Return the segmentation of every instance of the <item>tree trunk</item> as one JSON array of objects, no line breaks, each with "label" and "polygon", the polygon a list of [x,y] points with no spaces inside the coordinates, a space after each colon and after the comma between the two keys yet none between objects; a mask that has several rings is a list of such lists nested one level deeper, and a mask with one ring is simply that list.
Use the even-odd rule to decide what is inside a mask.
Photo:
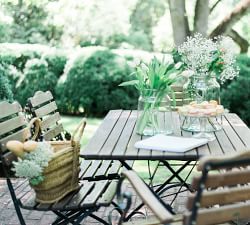
[{"label": "tree trunk", "polygon": [[21,8],[23,4],[23,0],[18,0],[18,6]]},{"label": "tree trunk", "polygon": [[169,0],[169,6],[172,24],[172,27],[173,31],[174,41],[177,46],[183,43],[188,35],[190,34],[188,23],[187,14],[186,16],[185,1],[183,0]]},{"label": "tree trunk", "polygon": [[209,6],[209,0],[197,0],[196,3],[195,8],[194,25],[194,33],[198,32],[205,36],[207,36],[208,23],[209,11],[210,11]]},{"label": "tree trunk", "polygon": [[250,0],[243,0],[238,3],[231,13],[229,13],[215,29],[211,32],[210,37],[214,37],[222,34],[226,34],[229,33],[233,26],[239,19],[250,11]]},{"label": "tree trunk", "polygon": [[247,40],[240,36],[235,30],[231,29],[229,33],[227,34],[240,46],[241,52],[242,53],[247,53],[248,51],[249,44]]}]

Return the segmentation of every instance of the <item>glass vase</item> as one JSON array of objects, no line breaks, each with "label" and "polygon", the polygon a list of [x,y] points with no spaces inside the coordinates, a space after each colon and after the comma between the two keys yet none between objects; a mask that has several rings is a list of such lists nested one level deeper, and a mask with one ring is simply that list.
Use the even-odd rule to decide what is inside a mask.
[{"label": "glass vase", "polygon": [[173,123],[171,107],[171,100],[169,96],[165,93],[158,92],[157,90],[149,90],[144,91],[143,95],[140,96],[138,102],[138,115],[137,119],[136,130],[137,134],[142,135],[150,136],[161,133],[167,135],[173,133]]},{"label": "glass vase", "polygon": [[218,104],[220,104],[220,85],[217,81],[215,76],[213,74],[207,81],[207,87],[206,100],[208,101],[213,100],[217,101]]},{"label": "glass vase", "polygon": [[198,104],[204,101],[216,100],[219,105],[220,103],[220,85],[217,81],[215,76],[213,75],[209,76],[201,75],[197,75],[189,78],[187,82],[183,85],[183,104],[186,105],[195,100]]},{"label": "glass vase", "polygon": [[[212,73],[210,76],[200,75],[196,75],[189,78],[187,82],[183,86],[183,101],[184,105],[188,105],[190,102],[195,101],[199,104],[204,101],[208,101],[213,100],[217,101],[218,104],[220,104],[220,86],[215,77]],[[201,126],[200,119],[196,117],[191,117],[185,116],[181,118],[181,128],[184,130],[194,132],[201,132]],[[205,121],[206,121],[205,132],[213,132],[221,129],[222,122],[221,117],[207,117]]]},{"label": "glass vase", "polygon": [[194,75],[196,76],[191,76],[183,86],[183,104],[186,105],[193,101],[196,101],[197,103],[201,103],[201,102],[206,100],[206,94],[208,85],[207,84],[207,80],[205,75]]}]

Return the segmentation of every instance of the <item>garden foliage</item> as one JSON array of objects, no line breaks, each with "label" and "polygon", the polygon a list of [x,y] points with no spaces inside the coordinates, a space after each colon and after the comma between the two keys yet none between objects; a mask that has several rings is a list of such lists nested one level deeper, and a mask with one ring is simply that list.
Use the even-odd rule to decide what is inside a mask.
[{"label": "garden foliage", "polygon": [[117,86],[122,82],[127,80],[131,70],[124,58],[115,54],[108,50],[98,50],[86,59],[82,57],[77,58],[68,73],[66,81],[63,83],[58,85],[57,100],[58,98],[59,107],[63,112],[72,113],[77,113],[83,111],[88,115],[102,116],[111,109],[123,108],[135,108],[138,96],[134,90],[130,88],[125,89]]},{"label": "garden foliage", "polygon": [[5,100],[11,101],[13,100],[13,96],[9,82],[6,76],[4,67],[0,64],[0,101]]},{"label": "garden foliage", "polygon": [[237,63],[239,67],[239,75],[235,80],[225,84],[225,86],[223,87],[221,96],[222,100],[222,104],[232,112],[237,113],[241,119],[243,119],[248,125],[249,127],[250,123],[250,116],[249,112],[250,108],[250,58],[246,55],[242,54],[237,57]]},{"label": "garden foliage", "polygon": [[44,91],[50,90],[54,95],[55,93],[55,88],[58,79],[55,74],[48,70],[48,64],[45,60],[41,59],[39,59],[33,58],[35,59],[28,60],[25,66],[23,74],[17,85],[17,93],[15,97],[19,101],[21,105],[25,105],[27,99],[35,94],[35,92],[39,90]]},{"label": "garden foliage", "polygon": [[[129,76],[138,58],[147,63],[153,55],[145,51],[129,50],[108,50],[102,47],[86,47],[66,52],[59,49],[51,49],[45,46],[34,45],[10,44],[8,46],[4,44],[0,46],[0,85],[1,99],[11,99],[18,100],[24,106],[28,97],[31,97],[36,91],[41,90],[45,91],[49,90],[53,93],[58,104],[61,112],[69,114],[77,114],[85,112],[86,115],[97,116],[103,116],[110,109],[117,109],[136,108],[138,96],[137,91],[131,87],[119,87],[118,84],[130,80],[134,77]],[[237,79],[224,83],[222,89],[222,104],[232,112],[236,113],[250,125],[250,118],[249,113],[250,105],[250,58],[246,55],[240,55],[236,61],[240,69],[240,74]]]}]

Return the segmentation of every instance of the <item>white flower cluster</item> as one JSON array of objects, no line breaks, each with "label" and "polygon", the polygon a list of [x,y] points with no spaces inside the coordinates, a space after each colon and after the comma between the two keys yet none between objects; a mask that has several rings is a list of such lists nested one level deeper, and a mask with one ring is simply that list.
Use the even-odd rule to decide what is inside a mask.
[{"label": "white flower cluster", "polygon": [[230,37],[224,37],[220,36],[220,37],[214,39],[214,40],[203,37],[201,34],[197,33],[192,37],[188,37],[186,42],[178,47],[178,52],[181,56],[183,62],[187,65],[187,70],[191,70],[196,74],[204,75],[205,76],[209,76],[211,72],[214,72],[211,66],[215,59],[216,61],[216,53],[219,54],[220,59],[222,64],[222,70],[218,78],[223,82],[228,79],[232,79],[238,75],[239,71],[235,64],[236,62],[234,54],[231,49],[232,49],[233,41]]},{"label": "white flower cluster", "polygon": [[208,73],[208,66],[207,66],[213,59],[213,52],[217,50],[217,45],[210,39],[205,38],[200,34],[198,33],[193,36],[195,37],[188,37],[186,42],[185,42],[178,48],[178,52],[182,55],[184,63],[189,67],[187,68],[198,74],[204,74]]},{"label": "white flower cluster", "polygon": [[222,55],[221,56],[223,60],[224,64],[224,67],[222,72],[220,75],[220,79],[222,83],[226,81],[227,80],[231,80],[235,78],[235,77],[239,75],[239,69],[236,65],[236,61],[234,52],[231,50],[233,49],[232,47],[234,44],[233,40],[229,37],[227,37],[221,36],[217,38],[217,42],[218,50],[221,51]]},{"label": "white flower cluster", "polygon": [[47,167],[50,160],[52,158],[53,152],[52,148],[50,144],[46,142],[40,142],[35,150],[29,153],[25,153],[23,159],[19,158],[17,162],[13,162],[14,166],[13,171],[15,171],[15,175],[18,177],[24,177],[28,179],[29,179],[30,183],[34,185],[36,185],[43,181],[43,177],[42,174],[44,167]]}]

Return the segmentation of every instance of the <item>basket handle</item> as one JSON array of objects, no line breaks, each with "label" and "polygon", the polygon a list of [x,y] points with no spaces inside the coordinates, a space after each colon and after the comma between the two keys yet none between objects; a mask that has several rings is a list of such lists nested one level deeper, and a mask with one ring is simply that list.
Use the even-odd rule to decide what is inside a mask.
[{"label": "basket handle", "polygon": [[33,124],[35,124],[35,130],[34,134],[31,138],[32,140],[36,140],[36,137],[37,139],[39,133],[41,120],[39,118],[35,117],[36,118],[32,118],[29,122],[27,126],[27,127],[29,130],[30,131]]},{"label": "basket handle", "polygon": [[[73,133],[71,139],[72,143],[73,141],[77,142],[80,142],[81,139],[86,125],[86,118],[83,118]],[[77,135],[78,132],[78,137]]]}]

